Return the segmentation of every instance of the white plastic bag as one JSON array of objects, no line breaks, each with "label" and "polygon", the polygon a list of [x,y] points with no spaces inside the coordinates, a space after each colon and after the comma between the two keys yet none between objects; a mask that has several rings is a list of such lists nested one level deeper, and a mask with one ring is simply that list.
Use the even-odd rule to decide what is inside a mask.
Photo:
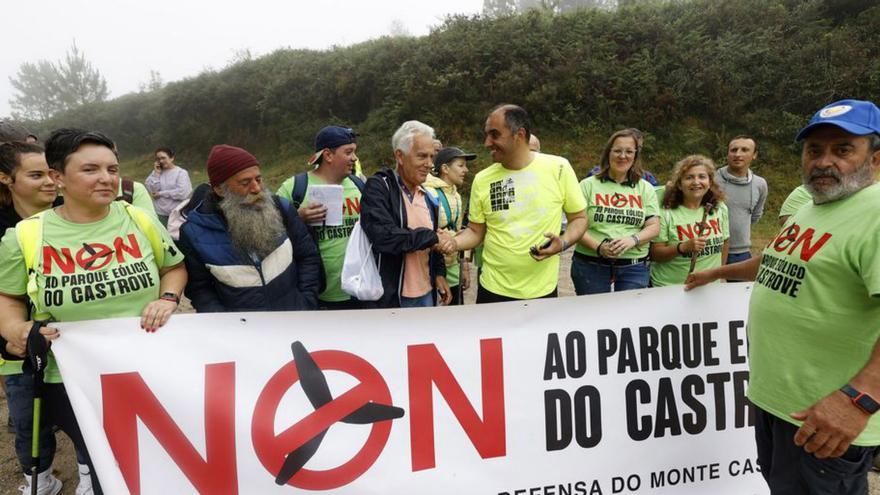
[{"label": "white plastic bag", "polygon": [[346,250],[341,276],[342,290],[362,301],[375,301],[380,299],[384,292],[380,275],[372,251],[370,242],[358,221],[353,227]]}]

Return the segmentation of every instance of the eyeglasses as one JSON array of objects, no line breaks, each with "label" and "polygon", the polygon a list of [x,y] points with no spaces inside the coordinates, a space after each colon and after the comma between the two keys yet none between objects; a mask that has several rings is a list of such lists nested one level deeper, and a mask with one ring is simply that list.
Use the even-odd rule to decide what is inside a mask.
[{"label": "eyeglasses", "polygon": [[637,150],[633,149],[620,149],[616,148],[611,150],[611,154],[613,154],[617,156],[635,156]]}]

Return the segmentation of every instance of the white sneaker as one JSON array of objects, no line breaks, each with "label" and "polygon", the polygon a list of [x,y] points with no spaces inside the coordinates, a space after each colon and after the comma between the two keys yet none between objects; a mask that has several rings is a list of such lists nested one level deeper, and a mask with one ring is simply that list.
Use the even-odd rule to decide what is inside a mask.
[{"label": "white sneaker", "polygon": [[79,482],[76,489],[75,494],[78,495],[93,495],[93,490],[92,483],[90,475],[89,466],[82,464],[78,464],[79,478]]},{"label": "white sneaker", "polygon": [[[51,468],[38,474],[37,479],[38,483],[37,490],[37,495],[56,495],[62,490],[62,482],[53,475]],[[25,475],[25,484],[18,487],[22,495],[30,495],[31,491],[31,476],[26,474]]]}]

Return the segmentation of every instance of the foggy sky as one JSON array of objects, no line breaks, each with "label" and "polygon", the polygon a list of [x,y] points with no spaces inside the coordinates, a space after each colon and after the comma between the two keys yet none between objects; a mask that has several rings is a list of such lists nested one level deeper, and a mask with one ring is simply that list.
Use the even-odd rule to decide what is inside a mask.
[{"label": "foggy sky", "polygon": [[[9,101],[15,92],[9,82],[23,62],[43,59],[55,61],[63,57],[74,41],[87,58],[106,77],[112,98],[135,91],[149,80],[151,70],[158,71],[165,83],[195,75],[207,68],[221,69],[239,52],[249,49],[255,57],[285,47],[318,49],[348,45],[389,34],[393,22],[398,19],[412,35],[425,35],[449,13],[474,14],[481,12],[482,0],[392,0],[367,1],[347,0],[145,0],[40,0],[4,5],[6,20],[0,33],[0,117],[10,115]],[[20,16],[9,16],[9,9],[17,4],[23,9]]]}]

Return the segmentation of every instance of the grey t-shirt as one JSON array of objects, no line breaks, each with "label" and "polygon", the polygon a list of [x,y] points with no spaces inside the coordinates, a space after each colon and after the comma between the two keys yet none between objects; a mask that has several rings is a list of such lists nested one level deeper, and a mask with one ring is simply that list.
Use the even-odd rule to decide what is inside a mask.
[{"label": "grey t-shirt", "polygon": [[726,196],[725,202],[728,208],[730,229],[729,250],[730,254],[738,254],[748,252],[751,246],[751,226],[758,222],[763,214],[764,205],[768,194],[768,185],[765,179],[749,171],[747,178],[738,177],[729,173],[727,167],[723,167],[716,172],[715,179]]}]

